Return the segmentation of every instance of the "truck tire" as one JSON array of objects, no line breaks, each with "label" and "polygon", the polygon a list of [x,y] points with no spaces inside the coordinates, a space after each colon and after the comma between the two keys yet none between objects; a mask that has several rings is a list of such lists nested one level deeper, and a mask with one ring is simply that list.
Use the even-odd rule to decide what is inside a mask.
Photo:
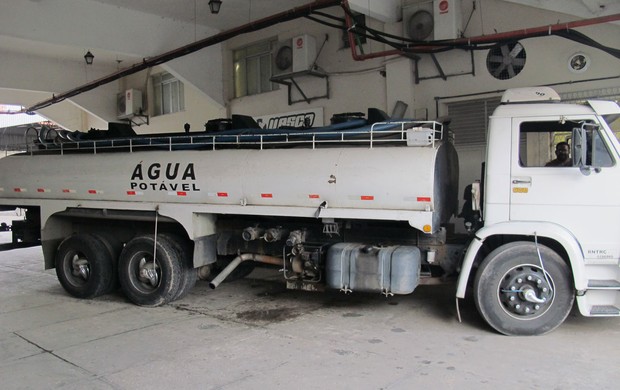
[{"label": "truck tire", "polygon": [[198,278],[197,270],[193,266],[193,262],[191,244],[190,242],[183,238],[172,234],[163,234],[159,237],[165,237],[173,245],[177,252],[179,257],[181,272],[179,287],[176,295],[173,299],[173,301],[185,297],[195,285]]},{"label": "truck tire", "polygon": [[[123,291],[129,300],[138,305],[154,307],[168,303],[175,298],[180,286],[181,270],[179,255],[173,243],[166,237],[158,237],[156,244],[153,235],[137,236],[129,241],[123,249],[119,259],[119,280]],[[152,257],[156,246],[156,258]]]},{"label": "truck tire", "polygon": [[538,245],[543,262],[542,268],[535,243],[530,242],[514,242],[499,247],[490,253],[482,263],[477,273],[474,284],[474,299],[478,311],[491,327],[506,335],[542,335],[555,329],[566,319],[572,307],[575,295],[569,266],[556,252],[545,246]]},{"label": "truck tire", "polygon": [[123,246],[122,242],[111,233],[98,233],[100,232],[92,234],[97,238],[105,245],[109,252],[112,260],[113,274],[113,279],[108,292],[116,291],[119,287],[118,272],[118,263],[120,254],[122,250]]},{"label": "truck tire", "polygon": [[93,298],[109,292],[113,289],[115,277],[114,270],[114,260],[111,253],[103,242],[96,236],[89,234],[75,234],[65,239],[58,247],[55,260],[55,268],[59,282],[68,293],[79,298]]}]

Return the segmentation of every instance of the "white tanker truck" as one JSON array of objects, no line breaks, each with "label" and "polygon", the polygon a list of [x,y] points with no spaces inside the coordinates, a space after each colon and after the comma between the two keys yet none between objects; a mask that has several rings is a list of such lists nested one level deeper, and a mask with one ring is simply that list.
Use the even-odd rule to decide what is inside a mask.
[{"label": "white tanker truck", "polygon": [[[26,208],[26,219],[14,225],[14,233],[23,239],[39,231],[46,269],[55,268],[60,283],[73,297],[90,298],[110,292],[119,284],[127,298],[138,305],[157,306],[184,297],[199,278],[212,277],[210,284],[215,289],[224,279],[246,276],[258,262],[278,266],[288,288],[318,291],[327,288],[352,293],[410,294],[420,284],[447,280],[458,274],[457,299],[470,292],[482,317],[499,332],[510,335],[545,334],[560,325],[568,315],[575,299],[584,316],[620,316],[620,196],[620,146],[608,123],[620,110],[615,102],[591,101],[584,104],[564,104],[553,90],[543,87],[508,90],[490,119],[486,159],[481,179],[463,191],[458,189],[458,162],[450,130],[441,122],[388,121],[373,109],[365,119],[355,115],[325,128],[262,130],[248,117],[239,116],[207,123],[207,131],[153,136],[137,136],[130,130],[41,132],[27,152],[0,159],[0,209]],[[449,220],[458,213],[458,197],[464,191],[466,200],[461,214],[469,233],[455,234]],[[572,157],[546,166],[559,140],[569,142]]]}]

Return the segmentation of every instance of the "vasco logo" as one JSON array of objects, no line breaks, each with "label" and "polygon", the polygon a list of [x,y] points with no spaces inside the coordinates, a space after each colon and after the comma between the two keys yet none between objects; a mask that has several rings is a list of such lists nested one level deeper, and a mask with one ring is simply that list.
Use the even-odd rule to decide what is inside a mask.
[{"label": "vasco logo", "polygon": [[269,118],[267,123],[265,123],[261,120],[257,121],[262,128],[269,129],[275,129],[283,127],[304,128],[313,127],[315,120],[315,113],[299,113],[301,114],[287,115]]},{"label": "vasco logo", "polygon": [[182,163],[169,163],[165,164],[157,163],[153,163],[147,166],[140,162],[134,169],[130,179],[130,188],[133,189],[145,190],[150,189],[160,191],[200,191],[195,182],[196,176],[193,162],[182,166]]}]

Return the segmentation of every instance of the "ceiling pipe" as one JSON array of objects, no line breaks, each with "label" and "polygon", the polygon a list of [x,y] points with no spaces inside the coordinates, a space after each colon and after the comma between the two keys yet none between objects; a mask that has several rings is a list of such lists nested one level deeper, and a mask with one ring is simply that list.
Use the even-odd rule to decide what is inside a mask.
[{"label": "ceiling pipe", "polygon": [[370,59],[395,55],[404,55],[409,54],[438,52],[452,46],[456,46],[482,44],[515,39],[521,39],[551,35],[556,32],[569,30],[575,28],[617,21],[620,21],[620,14],[616,14],[600,17],[552,25],[523,29],[500,33],[469,38],[461,38],[450,40],[442,40],[440,45],[429,44],[408,46],[401,50],[395,49],[372,53],[364,54],[359,54],[353,31],[352,30],[353,25],[348,0],[342,0],[341,6],[345,12],[345,17],[352,56],[355,61],[362,61]]},{"label": "ceiling pipe", "polygon": [[128,68],[121,70],[65,92],[58,94],[52,95],[52,98],[39,102],[32,106],[26,108],[21,112],[32,112],[60,102],[66,99],[94,89],[98,87],[146,69],[195,52],[207,47],[223,42],[239,35],[260,30],[273,25],[306,16],[317,10],[339,5],[342,0],[319,0],[278,13],[214,35],[156,56],[146,59],[146,58],[140,63],[135,64]]}]

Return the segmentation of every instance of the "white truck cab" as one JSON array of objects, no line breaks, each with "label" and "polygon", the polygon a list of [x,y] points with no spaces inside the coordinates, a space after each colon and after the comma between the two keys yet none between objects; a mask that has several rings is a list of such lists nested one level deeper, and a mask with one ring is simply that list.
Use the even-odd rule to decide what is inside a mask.
[{"label": "white truck cab", "polygon": [[[580,312],[585,316],[620,315],[620,169],[620,144],[604,118],[620,116],[620,109],[615,102],[590,101],[583,105],[561,103],[558,95],[551,88],[525,88],[507,91],[489,121],[483,212],[484,227],[477,232],[466,254],[459,280],[457,298],[464,298],[472,265],[478,264],[474,291],[478,308],[494,327],[504,333],[528,333],[527,329],[537,329],[535,334],[556,321],[558,326],[568,314],[573,301],[571,292],[574,288]],[[557,143],[567,143],[571,151],[569,159],[560,165],[553,154]],[[545,324],[549,317],[557,318]]]}]

